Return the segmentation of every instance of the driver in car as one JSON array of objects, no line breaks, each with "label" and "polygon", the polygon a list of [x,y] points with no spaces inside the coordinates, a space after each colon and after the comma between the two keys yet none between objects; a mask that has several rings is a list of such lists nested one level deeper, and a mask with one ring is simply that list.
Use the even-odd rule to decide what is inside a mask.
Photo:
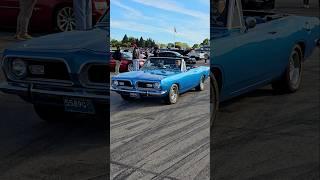
[{"label": "driver in car", "polygon": [[227,20],[227,19],[226,0],[214,0],[213,3],[213,13],[215,18],[216,16],[215,21],[215,25],[223,27],[226,26]]},{"label": "driver in car", "polygon": [[181,61],[180,60],[176,60],[175,63],[174,67],[175,69],[179,69],[180,71],[181,67]]}]

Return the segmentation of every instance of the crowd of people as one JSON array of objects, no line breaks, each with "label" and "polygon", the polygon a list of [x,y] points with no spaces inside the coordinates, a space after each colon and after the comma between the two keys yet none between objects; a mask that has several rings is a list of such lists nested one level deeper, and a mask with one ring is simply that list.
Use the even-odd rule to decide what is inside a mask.
[{"label": "crowd of people", "polygon": [[[140,67],[139,64],[139,59],[146,59],[151,56],[155,57],[159,57],[160,50],[158,46],[156,44],[156,46],[152,48],[148,48],[142,49],[144,48],[139,48],[136,44],[132,44],[132,59],[133,69],[134,71],[138,71]],[[119,74],[119,71],[122,57],[121,48],[120,46],[117,46],[117,48],[115,52],[113,54],[113,58],[115,61],[116,62],[115,71],[116,74]],[[129,50],[124,50],[127,51]]]},{"label": "crowd of people", "polygon": [[[16,30],[15,39],[20,40],[25,40],[30,39],[33,37],[29,34],[28,30],[30,19],[31,19],[34,8],[37,2],[37,0],[19,0],[19,14],[17,18],[17,23]],[[90,0],[73,0],[73,6],[75,18],[76,30],[87,30],[92,28],[92,1]]]}]

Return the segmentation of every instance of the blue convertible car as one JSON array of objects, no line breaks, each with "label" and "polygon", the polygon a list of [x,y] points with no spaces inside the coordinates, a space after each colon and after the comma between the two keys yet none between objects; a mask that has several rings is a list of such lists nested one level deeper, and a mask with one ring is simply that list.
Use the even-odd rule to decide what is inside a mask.
[{"label": "blue convertible car", "polygon": [[252,11],[242,11],[241,0],[214,0],[211,12],[211,48],[213,56],[211,58],[211,69],[212,75],[211,85],[212,117],[211,122],[213,122],[218,109],[218,103],[268,84],[272,84],[273,89],[279,92],[295,92],[300,87],[302,66],[303,60],[308,57],[319,43],[319,35],[320,31],[319,24],[319,18],[313,17],[306,17],[291,15]]},{"label": "blue convertible car", "polygon": [[112,82],[111,89],[121,95],[124,100],[129,100],[143,96],[151,96],[160,97],[164,99],[167,104],[174,104],[178,101],[179,94],[186,92],[194,88],[200,91],[204,90],[204,84],[205,80],[209,77],[209,67],[202,66],[198,67],[187,67],[184,59],[179,58],[157,57],[152,57],[147,60],[143,66],[140,71],[134,71],[120,74],[116,76],[112,77]]},{"label": "blue convertible car", "polygon": [[107,43],[109,28],[109,18],[107,12],[100,20],[93,30],[87,31],[78,31],[68,32],[50,35],[15,44],[5,50],[1,64],[6,77],[6,80],[0,84],[0,90],[4,92],[17,95],[28,102],[32,103],[36,112],[43,120],[50,121],[54,121],[73,117],[76,115],[83,114],[105,119],[108,112],[109,87],[107,86],[109,81],[109,74],[107,69],[109,55],[108,50]]}]

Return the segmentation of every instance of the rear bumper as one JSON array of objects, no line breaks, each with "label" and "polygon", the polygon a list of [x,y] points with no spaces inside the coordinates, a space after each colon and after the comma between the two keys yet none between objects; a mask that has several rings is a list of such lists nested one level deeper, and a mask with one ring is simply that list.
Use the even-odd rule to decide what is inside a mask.
[{"label": "rear bumper", "polygon": [[109,92],[107,88],[104,90],[89,89],[69,87],[52,86],[48,86],[32,84],[19,83],[9,82],[4,82],[0,84],[0,91],[5,93],[17,95],[21,97],[31,103],[36,104],[34,103],[41,104],[47,104],[61,106],[63,105],[63,98],[66,97],[79,98],[83,98],[90,99],[95,104],[100,104],[109,105]]},{"label": "rear bumper", "polygon": [[151,91],[139,90],[133,89],[129,90],[125,89],[120,89],[112,87],[111,90],[112,91],[116,92],[120,94],[127,95],[131,93],[139,94],[140,95],[145,96],[162,97],[167,95],[167,91]]}]

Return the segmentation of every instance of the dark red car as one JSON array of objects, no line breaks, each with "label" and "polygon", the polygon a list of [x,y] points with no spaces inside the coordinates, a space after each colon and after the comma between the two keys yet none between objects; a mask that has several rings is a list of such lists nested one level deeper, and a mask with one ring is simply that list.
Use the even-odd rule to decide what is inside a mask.
[{"label": "dark red car", "polygon": [[[122,57],[119,71],[122,72],[126,72],[131,71],[133,70],[132,57],[131,53],[125,52],[123,52],[122,55]],[[112,57],[111,60],[109,64],[110,71],[113,72],[115,71],[115,67],[116,63],[114,59]],[[142,67],[143,66],[145,61],[144,59],[140,59],[140,67]],[[111,58],[113,53],[114,52],[111,52]]]},{"label": "dark red car", "polygon": [[[30,30],[49,30],[68,31],[73,30],[75,26],[75,22],[73,12],[73,0],[38,0],[33,13],[30,23]],[[19,11],[19,0],[0,0],[0,28],[15,28]],[[92,6],[93,10],[93,23],[95,24],[109,5],[108,6],[107,0],[92,0],[93,4]]]}]

